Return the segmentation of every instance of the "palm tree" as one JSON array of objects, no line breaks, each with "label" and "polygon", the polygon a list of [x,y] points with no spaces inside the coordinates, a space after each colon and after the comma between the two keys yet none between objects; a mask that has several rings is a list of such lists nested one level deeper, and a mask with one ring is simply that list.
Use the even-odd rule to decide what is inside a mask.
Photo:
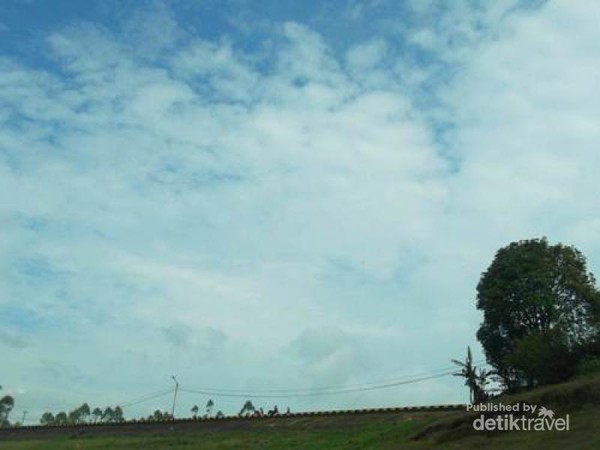
[{"label": "palm tree", "polygon": [[488,383],[488,377],[492,373],[481,368],[477,374],[477,369],[473,364],[472,353],[469,345],[467,353],[467,357],[464,362],[453,359],[451,361],[461,367],[461,371],[452,374],[455,376],[459,376],[465,378],[465,385],[469,387],[470,393],[470,402],[473,404],[477,404],[487,399],[487,395],[484,388]]},{"label": "palm tree", "polygon": [[199,407],[196,405],[194,405],[191,409],[192,414],[193,412],[193,418],[195,419],[197,416],[198,410],[199,412]]},{"label": "palm tree", "polygon": [[488,399],[490,391],[486,387],[490,382],[490,377],[497,374],[492,370],[488,370],[480,368],[476,378],[477,394],[476,403],[480,403]]}]

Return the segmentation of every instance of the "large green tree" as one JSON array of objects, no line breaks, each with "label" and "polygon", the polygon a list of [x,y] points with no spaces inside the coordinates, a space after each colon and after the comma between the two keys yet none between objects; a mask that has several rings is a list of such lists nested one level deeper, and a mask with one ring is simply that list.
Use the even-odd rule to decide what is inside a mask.
[{"label": "large green tree", "polygon": [[[557,372],[556,376],[549,379],[541,379],[539,366],[552,365],[551,355],[576,355],[578,350],[598,337],[599,331],[600,293],[596,287],[593,275],[587,271],[585,258],[576,248],[560,244],[551,245],[543,238],[514,242],[498,251],[488,270],[482,274],[477,290],[477,308],[483,311],[483,321],[477,333],[489,363],[493,366],[508,389],[562,380],[570,375],[574,364],[570,364]],[[539,361],[531,367],[532,363],[524,356],[533,352],[534,348]],[[552,349],[544,349],[545,345],[551,345]]]}]

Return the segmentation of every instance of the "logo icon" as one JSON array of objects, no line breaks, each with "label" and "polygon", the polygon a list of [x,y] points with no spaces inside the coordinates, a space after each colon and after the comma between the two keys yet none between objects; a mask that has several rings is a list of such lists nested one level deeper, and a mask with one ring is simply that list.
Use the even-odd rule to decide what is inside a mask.
[{"label": "logo icon", "polygon": [[541,406],[538,412],[538,416],[539,416],[543,419],[549,418],[547,419],[553,419],[554,415],[554,413],[553,411],[546,408],[547,407]]}]

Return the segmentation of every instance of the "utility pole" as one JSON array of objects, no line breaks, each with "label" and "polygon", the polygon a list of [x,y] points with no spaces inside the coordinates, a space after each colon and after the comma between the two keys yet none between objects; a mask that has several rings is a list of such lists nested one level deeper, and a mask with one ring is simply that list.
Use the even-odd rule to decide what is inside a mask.
[{"label": "utility pole", "polygon": [[21,425],[24,425],[26,416],[28,412],[29,411],[25,410],[24,409],[21,423]]},{"label": "utility pole", "polygon": [[172,376],[173,381],[174,379],[175,385],[174,397],[173,402],[171,416],[174,418],[175,409],[176,405],[177,396],[179,388],[179,384],[175,376]]}]

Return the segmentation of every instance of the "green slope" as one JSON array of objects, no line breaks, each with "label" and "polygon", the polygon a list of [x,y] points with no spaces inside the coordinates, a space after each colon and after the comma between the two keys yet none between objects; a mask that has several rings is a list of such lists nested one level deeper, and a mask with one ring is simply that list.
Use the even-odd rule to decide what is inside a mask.
[{"label": "green slope", "polygon": [[524,402],[553,409],[557,416],[570,415],[570,431],[524,432],[501,432],[487,433],[473,430],[471,421],[481,413],[426,413],[365,416],[361,418],[345,416],[311,417],[294,420],[255,421],[243,430],[194,433],[177,436],[87,437],[53,439],[42,441],[0,442],[2,450],[46,450],[69,449],[89,450],[120,449],[167,449],[178,450],[207,449],[405,449],[409,450],[450,449],[509,449],[514,450],[537,449],[549,450],[562,449],[600,449],[600,377],[596,377],[543,388],[523,394],[494,400],[506,404]]}]

